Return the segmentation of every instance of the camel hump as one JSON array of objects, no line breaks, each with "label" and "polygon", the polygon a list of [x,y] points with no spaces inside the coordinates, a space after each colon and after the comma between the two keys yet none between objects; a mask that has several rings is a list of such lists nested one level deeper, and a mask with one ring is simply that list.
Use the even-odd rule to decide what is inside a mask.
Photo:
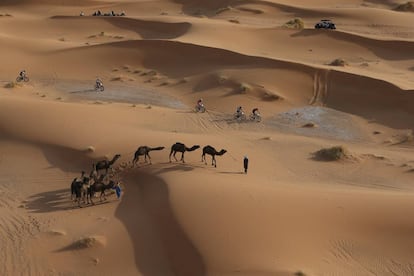
[{"label": "camel hump", "polygon": [[215,150],[214,147],[213,147],[209,145],[208,145],[204,147],[203,146],[203,151],[208,151]]},{"label": "camel hump", "polygon": [[177,142],[174,144],[179,145],[184,145],[184,144],[180,142]]}]

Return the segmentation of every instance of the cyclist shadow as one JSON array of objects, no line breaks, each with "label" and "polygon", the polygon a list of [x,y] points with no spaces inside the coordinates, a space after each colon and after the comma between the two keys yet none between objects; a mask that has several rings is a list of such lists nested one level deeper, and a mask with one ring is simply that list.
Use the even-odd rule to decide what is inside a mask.
[{"label": "cyclist shadow", "polygon": [[96,90],[94,89],[86,89],[82,90],[70,91],[69,93],[73,94],[86,93],[96,92]]}]

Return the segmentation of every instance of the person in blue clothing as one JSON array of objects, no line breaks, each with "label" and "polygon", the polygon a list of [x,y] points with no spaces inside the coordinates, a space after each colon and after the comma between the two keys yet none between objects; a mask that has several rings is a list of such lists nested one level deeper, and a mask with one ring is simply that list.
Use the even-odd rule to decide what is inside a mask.
[{"label": "person in blue clothing", "polygon": [[113,188],[115,191],[118,199],[120,199],[122,192],[122,190],[120,186],[120,182],[118,182]]}]

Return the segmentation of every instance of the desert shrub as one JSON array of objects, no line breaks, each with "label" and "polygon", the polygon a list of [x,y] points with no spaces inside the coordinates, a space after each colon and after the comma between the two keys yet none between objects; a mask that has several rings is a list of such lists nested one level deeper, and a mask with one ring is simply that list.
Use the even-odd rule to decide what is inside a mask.
[{"label": "desert shrub", "polygon": [[238,90],[241,94],[245,94],[246,93],[250,90],[251,90],[251,88],[248,84],[242,83],[241,83]]},{"label": "desert shrub", "polygon": [[21,86],[21,85],[16,82],[13,81],[13,82],[6,83],[4,86],[4,88],[13,88]]},{"label": "desert shrub", "polygon": [[342,159],[346,157],[347,155],[347,150],[342,146],[333,146],[335,147],[328,148],[324,148],[314,153],[315,158],[320,160],[329,161],[334,161]]},{"label": "desert shrub", "polygon": [[409,11],[414,12],[414,2],[411,1],[407,1],[409,2],[403,3],[399,5],[394,9],[397,11],[405,11],[403,12]]},{"label": "desert shrub", "polygon": [[328,65],[335,66],[341,66],[343,67],[349,64],[345,61],[345,60],[341,58],[338,58],[334,60]]},{"label": "desert shrub", "polygon": [[154,76],[158,74],[157,71],[153,70],[148,70],[150,71],[143,72],[139,75],[143,76]]},{"label": "desert shrub", "polygon": [[313,128],[317,126],[313,123],[311,122],[307,122],[309,123],[305,123],[305,124],[301,126],[304,128]]},{"label": "desert shrub", "polygon": [[291,29],[303,29],[304,27],[304,21],[300,18],[296,18],[291,20],[290,20],[283,25],[283,27]]}]

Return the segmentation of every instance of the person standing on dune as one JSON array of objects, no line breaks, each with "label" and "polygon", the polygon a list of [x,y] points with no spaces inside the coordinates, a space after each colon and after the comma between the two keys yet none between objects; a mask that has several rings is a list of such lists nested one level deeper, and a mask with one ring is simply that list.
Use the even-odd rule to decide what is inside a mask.
[{"label": "person standing on dune", "polygon": [[248,166],[249,161],[247,156],[248,155],[244,156],[243,163],[244,167],[244,171],[246,175],[247,174]]}]

